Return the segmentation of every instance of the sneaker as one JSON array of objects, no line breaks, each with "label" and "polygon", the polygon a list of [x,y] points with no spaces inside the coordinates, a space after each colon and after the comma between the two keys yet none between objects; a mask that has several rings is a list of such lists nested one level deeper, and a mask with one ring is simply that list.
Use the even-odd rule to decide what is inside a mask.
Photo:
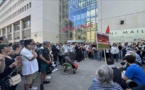
[{"label": "sneaker", "polygon": [[40,90],[44,90],[44,88],[43,84],[40,84]]},{"label": "sneaker", "polygon": [[56,72],[58,69],[56,67],[55,70],[54,68],[52,72]]},{"label": "sneaker", "polygon": [[43,84],[49,84],[51,82],[49,81],[44,81]]},{"label": "sneaker", "polygon": [[52,79],[51,78],[51,76],[47,75],[45,79],[48,80]]},{"label": "sneaker", "polygon": [[38,88],[34,86],[33,86],[29,89],[32,90],[37,90]]}]

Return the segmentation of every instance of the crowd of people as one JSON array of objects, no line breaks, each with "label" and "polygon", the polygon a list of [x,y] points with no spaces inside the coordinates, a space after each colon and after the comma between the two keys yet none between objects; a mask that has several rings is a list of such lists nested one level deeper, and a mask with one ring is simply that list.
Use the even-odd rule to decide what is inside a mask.
[{"label": "crowd of people", "polygon": [[[126,84],[122,83],[122,79],[126,80],[130,79],[136,82],[139,86],[143,85],[144,82],[145,84],[145,75],[141,67],[143,60],[145,56],[145,43],[140,42],[136,44],[134,43],[129,46],[127,42],[122,47],[121,43],[117,44],[115,43],[109,48],[104,50],[102,49],[98,49],[96,44],[94,43],[59,43],[55,44],[48,41],[44,41],[43,43],[39,43],[37,42],[35,43],[33,39],[22,40],[18,43],[8,43],[7,39],[3,37],[0,37],[0,88],[3,90],[16,90],[17,86],[21,80],[22,79],[19,78],[24,77],[25,81],[24,82],[24,89],[27,90],[35,90],[38,88],[32,85],[34,84],[36,78],[37,72],[40,72],[41,76],[40,90],[44,90],[44,84],[49,84],[50,82],[47,78],[51,79],[50,75],[52,71],[57,71],[57,65],[62,65],[65,61],[65,56],[67,53],[72,61],[77,60],[75,61],[80,62],[84,60],[88,60],[92,59],[98,61],[104,60],[103,59],[103,57],[106,56],[107,60],[108,66],[103,66],[99,67],[96,73],[97,75],[96,79],[93,80],[93,82],[92,86],[90,86],[89,90],[102,90],[100,89],[105,90],[105,88],[112,88],[109,90],[119,90],[126,89]],[[114,61],[115,59],[117,63],[120,59],[124,59],[123,65],[126,65],[126,67],[116,68],[114,65]],[[121,73],[124,69],[127,72],[121,77]],[[17,82],[12,79],[13,78],[19,79]],[[9,83],[7,82],[11,79],[13,83]],[[111,65],[109,64],[109,60],[114,60],[112,61],[110,61]],[[130,55],[126,56],[124,56],[128,54]],[[21,76],[18,78],[19,74]],[[138,89],[134,89],[132,90],[136,90]]]},{"label": "crowd of people", "polygon": [[[120,43],[118,45],[114,43],[110,48],[110,52],[107,56],[106,63],[107,61],[107,65],[103,65],[98,68],[96,72],[96,77],[97,78],[93,79],[93,83],[91,85],[88,90],[145,90],[145,73],[142,67],[142,64],[144,64],[145,46],[145,44],[142,42],[140,42],[136,43],[138,44],[134,43],[129,46],[128,43],[125,43],[123,47]],[[119,67],[116,67],[114,63],[115,61],[115,59],[117,63],[118,61],[118,59],[122,59],[121,64],[123,66]]]}]

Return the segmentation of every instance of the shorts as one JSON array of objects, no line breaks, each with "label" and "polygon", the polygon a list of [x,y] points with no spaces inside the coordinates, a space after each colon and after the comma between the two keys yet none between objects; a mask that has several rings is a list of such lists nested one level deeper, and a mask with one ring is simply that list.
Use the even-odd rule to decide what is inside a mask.
[{"label": "shorts", "polygon": [[40,64],[40,72],[42,73],[46,73],[48,70],[48,66],[50,65],[46,64]]},{"label": "shorts", "polygon": [[88,55],[89,52],[87,51],[89,50],[85,50],[84,53],[86,55]]},{"label": "shorts", "polygon": [[36,77],[36,73],[38,72],[36,72],[33,74],[23,76],[25,77],[25,84],[31,84],[33,79],[37,78]]}]

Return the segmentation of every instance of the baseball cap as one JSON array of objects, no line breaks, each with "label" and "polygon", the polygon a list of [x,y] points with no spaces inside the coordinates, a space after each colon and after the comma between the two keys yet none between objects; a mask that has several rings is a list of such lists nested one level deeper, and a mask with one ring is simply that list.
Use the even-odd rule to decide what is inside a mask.
[{"label": "baseball cap", "polygon": [[12,44],[13,43],[10,43],[6,44],[0,44],[0,53],[3,48],[4,50],[4,47],[11,46]]}]

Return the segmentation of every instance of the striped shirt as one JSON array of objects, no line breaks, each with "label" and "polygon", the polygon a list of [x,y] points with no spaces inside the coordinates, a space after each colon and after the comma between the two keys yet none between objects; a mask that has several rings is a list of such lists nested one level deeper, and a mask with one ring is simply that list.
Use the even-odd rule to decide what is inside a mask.
[{"label": "striped shirt", "polygon": [[119,84],[115,83],[111,84],[113,85],[108,86],[104,86],[100,84],[97,80],[98,79],[94,79],[92,84],[89,88],[88,90],[123,90]]}]

